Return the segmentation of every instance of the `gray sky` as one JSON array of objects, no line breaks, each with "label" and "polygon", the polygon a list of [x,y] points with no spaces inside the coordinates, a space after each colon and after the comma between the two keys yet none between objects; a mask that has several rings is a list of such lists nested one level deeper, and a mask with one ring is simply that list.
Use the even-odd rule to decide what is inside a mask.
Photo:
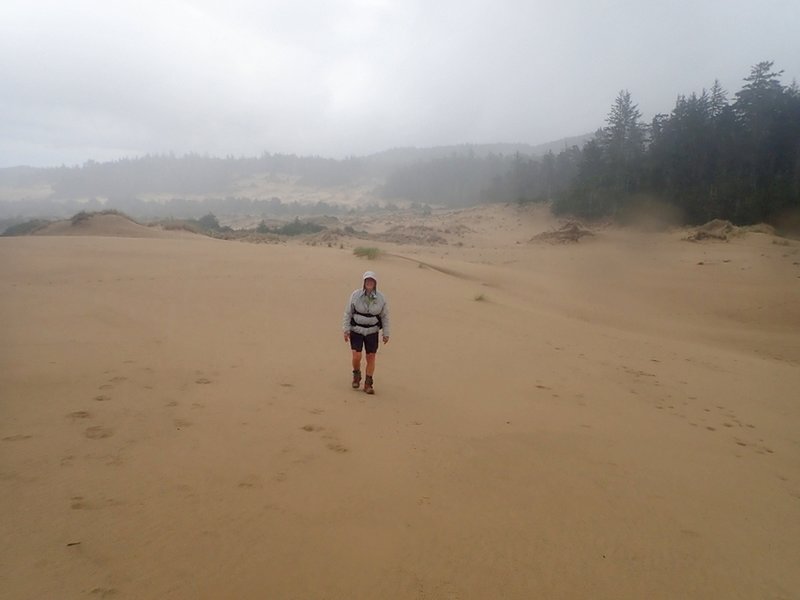
[{"label": "gray sky", "polygon": [[732,96],[755,62],[773,59],[787,84],[800,76],[800,3],[796,0],[598,1],[408,0],[196,0],[176,1],[52,0],[0,1],[0,167],[23,164],[46,166],[163,152],[256,155],[264,151],[332,156],[362,155],[392,147],[494,142],[539,143],[592,131],[601,125],[619,89],[629,88],[645,119],[672,109],[676,95],[709,88],[717,77]]}]

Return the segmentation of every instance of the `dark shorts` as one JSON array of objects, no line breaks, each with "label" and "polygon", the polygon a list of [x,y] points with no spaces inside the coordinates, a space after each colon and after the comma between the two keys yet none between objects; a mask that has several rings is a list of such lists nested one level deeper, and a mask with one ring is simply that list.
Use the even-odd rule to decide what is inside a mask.
[{"label": "dark shorts", "polygon": [[379,331],[365,336],[351,331],[350,336],[350,342],[352,350],[359,352],[362,352],[362,347],[366,349],[366,354],[373,354],[377,352],[379,343]]}]

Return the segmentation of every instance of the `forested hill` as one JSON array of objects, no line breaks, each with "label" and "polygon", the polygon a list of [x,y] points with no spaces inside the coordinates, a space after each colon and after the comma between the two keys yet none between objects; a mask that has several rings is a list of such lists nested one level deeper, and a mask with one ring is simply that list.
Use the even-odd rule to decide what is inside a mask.
[{"label": "forested hill", "polygon": [[381,165],[384,174],[390,174],[400,167],[455,157],[473,157],[482,159],[494,156],[514,157],[516,154],[533,158],[542,156],[549,152],[559,152],[565,149],[576,145],[580,147],[593,138],[594,133],[564,138],[554,141],[536,145],[518,143],[464,144],[423,148],[395,148],[371,155],[364,159],[375,165]]},{"label": "forested hill", "polygon": [[[569,144],[584,142],[592,136],[581,136],[535,146],[526,144],[467,144],[429,148],[398,148],[362,157],[352,157],[339,160],[320,157],[265,153],[257,157],[214,157],[196,154],[182,156],[168,155],[150,155],[103,163],[89,161],[80,166],[48,168],[17,167],[0,169],[0,187],[6,190],[5,199],[25,200],[26,190],[48,188],[47,198],[55,201],[102,198],[112,201],[133,199],[145,195],[157,194],[178,197],[182,195],[227,196],[239,194],[241,181],[256,177],[315,187],[345,186],[365,182],[380,186],[386,178],[399,169],[435,159],[466,156],[482,158],[494,155],[522,155],[535,158],[554,148],[562,149]],[[10,198],[9,190],[19,190],[18,197]]]},{"label": "forested hill", "polygon": [[610,109],[605,125],[595,138],[581,148],[575,147],[537,159],[518,158],[503,176],[494,180],[483,196],[486,201],[520,201],[552,200],[554,211],[591,218],[624,216],[652,206],[669,210],[683,223],[701,223],[718,217],[742,224],[765,221],[800,233],[800,89],[795,80],[785,85],[783,71],[775,70],[770,60],[753,65],[740,90],[731,94],[716,81],[708,89],[679,96],[671,113],[656,115],[649,123],[642,121],[640,112],[629,91],[622,90]]}]

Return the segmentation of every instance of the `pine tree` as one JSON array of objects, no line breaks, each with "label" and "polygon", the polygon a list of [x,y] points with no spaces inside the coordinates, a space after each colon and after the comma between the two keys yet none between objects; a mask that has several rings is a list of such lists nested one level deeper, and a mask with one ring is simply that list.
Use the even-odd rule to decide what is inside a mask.
[{"label": "pine tree", "polygon": [[645,147],[646,131],[637,105],[632,102],[630,91],[622,90],[618,94],[607,118],[607,124],[598,140],[607,166],[606,176],[610,194],[603,195],[611,203],[607,208],[610,213],[616,213],[633,194],[639,191],[641,180]]}]

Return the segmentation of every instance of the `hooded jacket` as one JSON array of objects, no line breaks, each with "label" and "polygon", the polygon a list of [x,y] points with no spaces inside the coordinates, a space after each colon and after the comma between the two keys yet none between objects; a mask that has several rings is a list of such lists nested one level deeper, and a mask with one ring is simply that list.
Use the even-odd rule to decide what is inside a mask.
[{"label": "hooded jacket", "polygon": [[354,290],[351,295],[345,308],[342,323],[343,332],[352,332],[364,335],[376,333],[382,328],[384,337],[390,337],[390,324],[388,304],[383,294],[377,290],[377,278],[373,272],[369,271],[364,274],[363,279],[371,278],[376,281],[376,289],[370,294],[363,288]]}]

